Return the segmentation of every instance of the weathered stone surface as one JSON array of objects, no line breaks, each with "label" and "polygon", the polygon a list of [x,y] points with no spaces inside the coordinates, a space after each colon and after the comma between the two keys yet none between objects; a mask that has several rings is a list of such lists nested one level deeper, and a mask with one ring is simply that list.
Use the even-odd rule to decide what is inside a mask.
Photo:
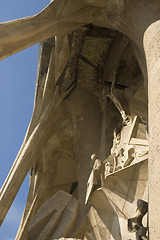
[{"label": "weathered stone surface", "polygon": [[25,239],[32,240],[37,239],[41,240],[46,239],[53,239],[58,238],[67,234],[70,230],[76,218],[78,210],[78,204],[76,200],[69,194],[65,192],[61,191],[57,193],[43,204],[39,209],[30,224],[28,229],[27,238]]},{"label": "weathered stone surface", "polygon": [[[148,202],[149,194],[149,229],[150,239],[159,239],[160,233],[159,184],[160,178],[159,157],[159,112],[160,40],[160,3],[156,0],[115,1],[81,0],[54,0],[43,11],[34,16],[0,24],[0,60],[34,44],[41,41],[38,68],[34,109],[32,119],[22,146],[0,193],[0,223],[2,223],[27,173],[31,168],[30,179],[30,188],[24,213],[16,240],[32,238],[49,240],[56,239],[83,239],[87,240],[112,239],[121,240],[141,238],[147,239],[145,224],[140,224],[135,234],[128,231],[127,226],[128,220],[138,216],[135,212],[138,199]],[[54,209],[52,205],[59,193],[64,196],[61,206],[55,209],[60,215],[53,214]],[[44,205],[48,216],[54,219],[45,222],[43,212]],[[76,211],[76,201],[80,202],[77,218],[72,217]],[[98,156],[94,164],[90,160],[92,153]],[[149,147],[146,126],[149,120]],[[72,224],[67,225],[66,221],[67,217]],[[33,233],[34,229],[37,235],[29,238]],[[47,227],[42,229],[40,227],[42,223]]]}]

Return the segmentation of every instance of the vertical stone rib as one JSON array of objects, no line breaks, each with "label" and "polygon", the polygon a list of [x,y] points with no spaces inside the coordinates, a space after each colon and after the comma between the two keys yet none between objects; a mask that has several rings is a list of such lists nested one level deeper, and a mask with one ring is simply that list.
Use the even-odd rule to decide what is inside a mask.
[{"label": "vertical stone rib", "polygon": [[149,109],[149,149],[150,147],[149,156],[149,163],[148,167],[149,175],[149,229],[150,239],[159,239],[160,233],[160,226],[159,228],[160,216],[159,202],[160,196],[160,123],[160,65],[160,20],[151,24],[144,34],[144,48],[146,56],[147,63],[148,77],[148,87]]}]

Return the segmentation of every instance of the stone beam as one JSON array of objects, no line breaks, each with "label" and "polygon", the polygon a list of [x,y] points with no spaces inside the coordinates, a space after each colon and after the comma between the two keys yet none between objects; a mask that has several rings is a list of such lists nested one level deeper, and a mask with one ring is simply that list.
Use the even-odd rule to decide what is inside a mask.
[{"label": "stone beam", "polygon": [[88,6],[84,1],[68,0],[69,1],[63,0],[59,1],[55,0],[49,4],[46,8],[39,13],[37,15],[16,20],[3,23],[0,24],[0,60],[1,60],[24,49],[53,36],[72,32],[73,30],[82,26],[88,23],[92,22],[92,16],[97,9],[96,7]]}]

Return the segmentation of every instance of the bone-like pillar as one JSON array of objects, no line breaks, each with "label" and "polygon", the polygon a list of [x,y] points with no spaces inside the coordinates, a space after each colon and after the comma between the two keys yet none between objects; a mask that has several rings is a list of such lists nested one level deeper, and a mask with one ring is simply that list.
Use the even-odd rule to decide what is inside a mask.
[{"label": "bone-like pillar", "polygon": [[87,7],[86,3],[82,1],[70,0],[63,0],[59,1],[57,0],[52,2],[44,9],[39,13],[31,17],[28,17],[3,23],[0,23],[0,60],[1,60],[24,49],[53,36],[70,32],[79,27],[91,22],[93,17],[92,16],[97,9],[96,7]]},{"label": "bone-like pillar", "polygon": [[144,35],[144,46],[146,57],[147,62],[148,78],[148,86],[149,108],[149,144],[150,148],[149,155],[149,164],[148,168],[149,174],[149,231],[150,239],[159,239],[160,235],[160,229],[159,225],[160,221],[160,209],[159,205],[160,193],[160,20],[154,22],[149,26]]}]

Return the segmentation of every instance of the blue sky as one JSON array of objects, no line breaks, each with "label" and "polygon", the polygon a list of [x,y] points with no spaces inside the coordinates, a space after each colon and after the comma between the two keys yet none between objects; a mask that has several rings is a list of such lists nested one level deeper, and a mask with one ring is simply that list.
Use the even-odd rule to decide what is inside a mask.
[{"label": "blue sky", "polygon": [[[38,44],[32,47],[31,47],[4,60],[0,61],[0,114],[1,112],[0,121],[0,185],[1,187],[12,165],[22,143],[32,114],[34,98],[36,76],[38,55]],[[0,7],[0,22],[3,22],[36,14],[49,4],[49,0],[1,0]],[[20,190],[10,210],[7,215],[5,220],[0,229],[0,240],[14,240],[20,221],[26,201],[28,189],[28,175]]]}]

